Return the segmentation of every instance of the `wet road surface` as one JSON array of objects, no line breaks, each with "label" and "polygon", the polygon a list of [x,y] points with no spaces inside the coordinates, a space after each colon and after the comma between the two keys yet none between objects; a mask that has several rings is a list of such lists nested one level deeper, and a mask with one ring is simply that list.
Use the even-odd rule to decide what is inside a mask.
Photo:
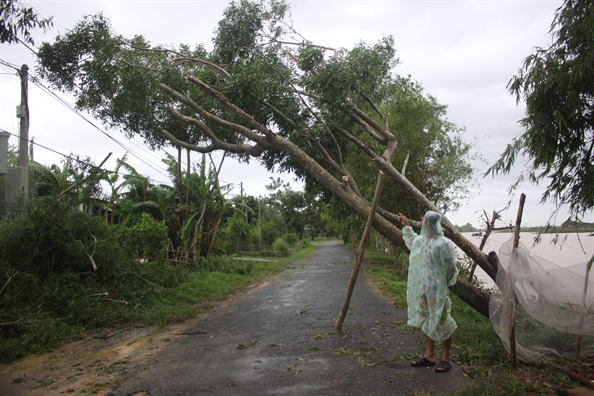
[{"label": "wet road surface", "polygon": [[411,367],[410,360],[424,351],[423,334],[405,326],[406,312],[396,308],[382,297],[363,274],[359,275],[342,333],[335,332],[334,323],[341,307],[353,262],[352,250],[337,242],[321,244],[310,258],[296,264],[264,286],[243,295],[226,305],[189,322],[186,333],[199,333],[171,341],[163,351],[147,360],[142,370],[131,375],[114,390],[113,396],[136,395],[168,396],[179,395],[412,395],[422,392],[441,392],[457,390],[470,384],[469,379],[462,374],[462,368],[454,364],[450,373],[437,373],[432,369]]}]

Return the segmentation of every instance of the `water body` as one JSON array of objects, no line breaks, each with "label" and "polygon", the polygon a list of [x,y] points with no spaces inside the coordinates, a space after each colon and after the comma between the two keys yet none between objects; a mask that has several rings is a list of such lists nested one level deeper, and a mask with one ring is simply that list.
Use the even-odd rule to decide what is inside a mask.
[{"label": "water body", "polygon": [[[535,238],[539,234],[527,232],[520,234],[520,242],[532,253],[562,267],[574,265],[583,263],[585,269],[586,264],[594,253],[594,237],[587,233],[570,233],[548,234],[541,234],[541,239],[539,243],[535,243]],[[491,251],[499,252],[501,245],[513,237],[513,233],[505,232],[496,232],[491,234],[483,250],[486,254]],[[486,287],[492,287],[494,283],[491,279],[482,269],[477,267],[476,274],[477,278],[483,282]],[[481,244],[482,236],[472,236],[472,233],[462,233],[466,238],[477,246]],[[457,247],[456,249],[459,255],[463,255]]]}]

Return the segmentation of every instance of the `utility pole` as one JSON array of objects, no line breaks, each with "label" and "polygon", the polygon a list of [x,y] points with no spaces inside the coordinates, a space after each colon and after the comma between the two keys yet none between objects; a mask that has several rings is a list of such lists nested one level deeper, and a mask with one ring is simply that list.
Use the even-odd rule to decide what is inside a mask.
[{"label": "utility pole", "polygon": [[21,68],[20,74],[21,80],[21,103],[17,111],[17,116],[20,120],[19,136],[20,136],[18,167],[28,168],[29,161],[28,150],[29,115],[28,100],[28,67],[25,63]]},{"label": "utility pole", "polygon": [[261,252],[262,250],[262,238],[261,219],[261,198],[259,195],[258,200],[258,226],[259,244],[259,248]]},{"label": "utility pole", "polygon": [[[245,200],[246,199],[242,199],[243,213],[246,221],[246,225],[248,222],[248,217]],[[243,182],[240,182],[240,196],[243,198],[244,194],[243,196],[244,189],[243,191]]]},{"label": "utility pole", "polygon": [[28,147],[29,123],[28,90],[28,66],[23,64],[19,73],[21,80],[21,103],[17,108],[17,116],[20,120],[19,137],[19,149],[18,166],[12,168],[8,168],[5,180],[5,202],[7,205],[16,203],[19,198],[28,197],[29,191],[28,175],[29,153]]}]

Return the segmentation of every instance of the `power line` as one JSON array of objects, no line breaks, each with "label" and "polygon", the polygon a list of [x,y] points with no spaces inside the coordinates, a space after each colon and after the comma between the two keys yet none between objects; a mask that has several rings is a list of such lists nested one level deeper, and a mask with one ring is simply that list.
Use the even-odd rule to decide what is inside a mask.
[{"label": "power line", "polygon": [[17,65],[13,64],[12,64],[1,59],[0,60],[0,64],[1,64],[7,67],[12,68],[16,71],[19,72],[20,68]]},{"label": "power line", "polygon": [[[96,129],[105,135],[125,150],[145,164],[158,172],[164,176],[169,177],[170,175],[163,172],[159,169],[147,162],[132,150],[127,147],[122,143],[108,133],[96,125],[81,113],[70,103],[42,83],[40,77],[31,73],[29,80],[42,91],[47,94],[74,113],[80,117]],[[144,147],[129,139],[129,142],[157,159],[161,160],[166,157],[157,156],[154,151],[148,150]],[[20,68],[16,65],[0,59],[0,64],[15,70],[17,75],[20,71]],[[34,142],[32,143],[48,150],[56,153],[64,157],[76,160],[75,158],[68,156],[57,151]],[[180,161],[182,166],[188,165],[183,160]],[[158,181],[155,179],[151,179],[161,183],[171,183],[169,182]]]},{"label": "power line", "polygon": [[[163,175],[168,176],[161,169],[157,168],[158,165],[151,164],[134,151],[129,148],[124,144],[99,127],[81,113],[71,104],[40,82],[40,77],[33,75],[28,79],[42,91],[54,99],[81,118],[121,147],[146,165]],[[0,64],[11,68],[18,72],[21,70],[15,65],[0,59]],[[132,142],[135,146],[139,147],[136,143]],[[158,157],[151,153],[155,157],[160,159],[162,158]],[[149,152],[149,150],[143,149],[144,151]]]},{"label": "power line", "polygon": [[[32,77],[38,81],[31,80],[33,83],[48,94],[52,96],[57,100],[79,116],[83,117],[73,104],[68,102],[63,98],[59,96],[49,88],[43,84],[38,76],[35,75]],[[146,153],[151,155],[156,159],[161,160],[163,157],[156,155],[154,150],[149,150],[145,147],[137,143],[133,139],[128,139],[128,142]],[[61,94],[66,96],[74,103],[74,99],[70,97],[66,94],[62,92]],[[98,128],[99,127],[93,126],[98,129],[103,133],[106,134],[108,133],[103,131]],[[128,152],[132,150],[127,149]]]},{"label": "power line", "polygon": [[44,92],[48,94],[71,111],[73,112],[81,118],[110,139],[122,148],[131,153],[135,157],[146,165],[150,167],[163,175],[167,175],[162,171],[152,164],[130,149],[124,144],[100,128],[90,120],[82,114],[75,109],[68,103],[62,98],[57,95],[52,91],[41,83],[35,78],[31,78],[30,81]]},{"label": "power line", "polygon": [[[66,158],[90,167],[101,170],[108,173],[116,174],[116,172],[112,170],[102,168],[91,163],[83,161],[75,157],[68,155],[62,153],[54,149],[50,148],[46,146],[33,141],[34,140],[28,140],[28,143],[35,145],[52,152]],[[0,131],[10,134],[12,136],[19,138],[18,135],[0,128]],[[167,182],[156,180],[149,177],[150,182],[157,182],[161,184],[166,184]],[[119,173],[123,176],[130,175],[129,173]]]},{"label": "power line", "polygon": [[[91,163],[86,162],[74,157],[62,153],[56,150],[43,145],[33,141],[34,140],[27,140],[28,143],[31,144],[38,146],[59,155],[72,160],[80,163],[86,165],[99,169],[102,169],[97,166]],[[15,137],[20,138],[17,134],[12,133],[1,128],[0,127],[0,131],[3,132],[10,134],[10,135]],[[106,170],[104,169],[106,171],[111,173],[115,173],[115,171]]]}]

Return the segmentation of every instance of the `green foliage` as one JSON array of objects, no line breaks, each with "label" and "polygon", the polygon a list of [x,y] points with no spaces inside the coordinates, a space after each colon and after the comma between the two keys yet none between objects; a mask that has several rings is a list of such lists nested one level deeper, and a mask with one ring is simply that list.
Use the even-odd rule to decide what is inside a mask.
[{"label": "green foliage", "polygon": [[275,219],[284,228],[283,232],[293,233],[297,234],[298,239],[302,239],[306,233],[311,239],[323,233],[323,223],[320,216],[321,208],[320,200],[315,195],[300,191],[295,191],[291,190],[288,183],[283,183],[280,178],[275,179],[271,177],[271,183],[265,187],[271,192],[264,200],[266,207],[265,216]]},{"label": "green foliage", "polygon": [[[280,237],[279,224],[269,217],[268,219],[263,219],[261,225],[262,245],[272,245],[275,240]],[[256,233],[258,229],[254,229]]]},{"label": "green foliage", "polygon": [[311,241],[307,239],[301,239],[296,242],[295,249],[297,251],[310,248],[312,245]]},{"label": "green foliage", "polygon": [[507,86],[519,103],[523,99],[526,103],[525,117],[520,121],[525,131],[508,145],[502,155],[489,169],[486,174],[509,173],[518,157],[525,155],[529,160],[523,172],[511,188],[512,192],[525,179],[535,184],[548,180],[548,184],[541,201],[551,200],[559,207],[567,206],[571,214],[579,216],[594,207],[594,153],[592,149],[594,124],[593,114],[594,84],[594,68],[591,63],[594,56],[594,3],[587,0],[566,0],[556,13],[551,29],[554,41],[549,48],[537,48],[525,60],[519,75],[513,77]]},{"label": "green foliage", "polygon": [[[100,14],[87,17],[64,35],[58,35],[54,44],[42,43],[38,52],[39,62],[38,73],[59,89],[72,92],[77,96],[76,106],[80,109],[88,109],[97,117],[112,127],[118,127],[131,136],[140,130],[149,130],[156,131],[163,129],[176,133],[180,136],[189,137],[190,132],[187,126],[168,117],[166,108],[171,102],[158,88],[158,81],[150,77],[151,73],[141,69],[126,66],[130,64],[151,64],[159,68],[166,68],[168,62],[174,59],[164,51],[141,52],[140,56],[129,49],[131,45],[137,48],[145,48],[150,45],[140,35],[128,41],[119,36],[112,36],[110,22]],[[174,87],[178,87],[183,78],[179,70],[173,70],[161,80]],[[205,52],[199,45],[192,51],[186,46],[180,46],[179,52],[192,57],[199,57]],[[159,148],[164,142],[164,137],[159,133],[147,137],[147,143]]]},{"label": "green foliage", "polygon": [[119,226],[114,227],[118,234],[121,244],[126,247],[133,256],[139,258],[148,258],[152,259],[164,256],[164,250],[167,246],[168,242],[168,228],[164,223],[153,219],[148,213],[143,213],[137,223],[131,227]]},{"label": "green foliage", "polygon": [[293,233],[288,233],[286,234],[285,234],[284,238],[283,238],[287,244],[291,247],[295,246],[296,243],[299,239],[297,235]]},{"label": "green foliage", "polygon": [[16,270],[42,275],[72,271],[81,272],[93,272],[92,256],[97,265],[97,275],[101,276],[109,272],[124,256],[115,239],[107,227],[99,218],[87,215],[73,208],[65,202],[49,197],[25,202],[8,214],[5,220],[0,223],[0,249],[2,261],[14,265]]},{"label": "green foliage", "polygon": [[144,279],[149,281],[154,284],[164,288],[172,288],[187,281],[188,277],[188,273],[180,268],[175,267],[162,260],[151,260],[142,265],[141,265],[138,271],[140,276]]},{"label": "green foliage", "polygon": [[403,309],[407,308],[406,295],[406,283],[408,267],[408,255],[399,249],[393,257],[368,249],[366,249],[365,256],[368,263],[366,272],[374,281],[379,288],[387,292],[396,307]]},{"label": "green foliage", "polygon": [[251,250],[248,242],[249,228],[244,215],[236,211],[231,217],[227,219],[225,224],[221,230],[221,239],[217,241],[227,254],[232,254],[238,251],[247,251]]},{"label": "green foliage", "polygon": [[[409,78],[398,77],[385,86],[385,96],[381,103],[381,107],[387,118],[391,129],[397,137],[399,150],[394,156],[392,163],[399,170],[408,155],[405,176],[427,199],[435,204],[442,212],[455,211],[471,196],[471,189],[475,183],[472,178],[473,168],[470,163],[470,156],[471,145],[462,140],[463,129],[447,120],[447,106],[439,103],[436,98],[424,92],[422,85]],[[412,218],[420,219],[425,212],[413,198],[396,183],[385,183],[380,204],[383,208],[395,213],[405,213]],[[359,187],[371,200],[375,191],[378,169],[369,165],[367,160],[361,153],[349,152],[350,172],[360,181]]]},{"label": "green foliage", "polygon": [[283,239],[282,238],[278,238],[273,244],[273,248],[277,256],[288,256],[290,252],[290,247],[288,243]]},{"label": "green foliage", "polygon": [[0,224],[0,283],[5,286],[0,295],[0,322],[11,324],[0,328],[1,349],[7,347],[0,354],[5,359],[12,359],[27,353],[44,351],[59,344],[62,338],[79,334],[81,330],[90,329],[130,320],[129,314],[124,314],[129,304],[135,305],[145,303],[150,295],[160,292],[162,288],[178,284],[185,279],[180,271],[164,263],[150,262],[143,266],[139,262],[131,260],[116,233],[100,218],[83,213],[58,199],[48,197],[24,202],[9,213]]},{"label": "green foliage", "polygon": [[389,290],[392,295],[392,301],[395,306],[401,309],[407,309],[406,292],[406,281],[402,281],[400,277],[395,274],[392,270],[386,268],[373,266],[368,272],[371,277],[375,279],[375,284],[382,289]]},{"label": "green foliage", "polygon": [[197,266],[199,270],[210,272],[219,272],[229,274],[249,275],[255,268],[255,264],[250,261],[243,261],[235,258],[223,257],[218,257],[214,256],[207,259],[201,257]]},{"label": "green foliage", "polygon": [[[215,50],[213,57],[219,63],[227,64],[232,63],[238,59],[254,56],[252,49],[265,45],[277,38],[283,31],[282,25],[274,22],[282,20],[288,9],[287,3],[280,1],[254,1],[240,0],[231,4],[225,9],[223,17],[219,23],[213,39]],[[264,28],[269,33],[267,42],[262,42],[259,34]]]},{"label": "green foliage", "polygon": [[[150,255],[157,253],[166,239],[166,226],[145,214],[139,223],[124,232],[124,226],[109,226],[98,217],[79,212],[60,200],[48,197],[25,202],[8,215],[0,224],[0,324],[0,362],[7,362],[29,354],[53,350],[66,338],[80,336],[85,332],[106,326],[120,326],[127,323],[148,325],[165,323],[193,317],[208,298],[219,297],[243,286],[251,280],[268,276],[285,268],[286,264],[245,261],[227,258],[200,259],[197,271],[189,272],[185,269],[173,266],[163,260],[136,260],[137,252]],[[89,255],[93,258],[98,270],[93,271]],[[135,244],[131,249],[130,240]]]},{"label": "green foliage", "polygon": [[28,7],[20,3],[19,0],[3,0],[0,4],[0,43],[5,43],[9,44],[21,41],[34,46],[34,41],[29,31],[36,28],[41,28],[45,31],[53,26],[52,17],[44,19],[39,19],[39,15],[32,7]]}]

